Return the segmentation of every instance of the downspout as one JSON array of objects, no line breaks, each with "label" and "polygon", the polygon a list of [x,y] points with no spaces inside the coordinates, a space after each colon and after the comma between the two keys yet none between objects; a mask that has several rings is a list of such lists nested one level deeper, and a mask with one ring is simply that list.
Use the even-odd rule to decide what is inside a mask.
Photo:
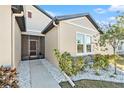
[{"label": "downspout", "polygon": [[[70,84],[73,88],[75,85],[75,84],[67,74],[63,71],[62,72],[62,73],[66,79]],[[60,42],[59,44],[60,40],[59,42],[60,38],[59,40],[60,36],[60,28],[57,30],[59,30],[58,33],[58,47],[60,50]],[[60,27],[54,22],[56,21],[53,21],[53,25],[56,27]],[[60,68],[59,67],[59,69],[60,69]]]},{"label": "downspout", "polygon": [[56,21],[53,21],[53,25],[56,27],[58,27],[58,25],[54,22]]},{"label": "downspout", "polygon": [[12,60],[11,64],[12,68],[15,68],[15,18],[18,17],[22,17],[24,15],[22,11],[19,15],[19,13],[13,13],[12,16]]},{"label": "downspout", "polygon": [[54,22],[56,21],[53,21],[53,25],[59,29],[57,29],[58,31],[58,48],[60,51],[60,40],[59,42],[60,38],[60,27]]}]

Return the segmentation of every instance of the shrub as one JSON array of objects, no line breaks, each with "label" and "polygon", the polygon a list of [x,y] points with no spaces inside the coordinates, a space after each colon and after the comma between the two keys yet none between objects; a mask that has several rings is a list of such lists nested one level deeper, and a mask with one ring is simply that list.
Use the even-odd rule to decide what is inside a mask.
[{"label": "shrub", "polygon": [[107,57],[105,56],[103,56],[103,62],[102,67],[103,69],[107,69],[109,65],[109,61]]},{"label": "shrub", "polygon": [[71,76],[72,74],[72,59],[70,54],[66,52],[65,51],[62,55],[57,49],[54,49],[54,54],[56,57],[59,63],[59,66],[63,72],[64,71],[67,75]]},{"label": "shrub", "polygon": [[88,63],[91,61],[91,57],[89,56],[85,56],[84,59],[84,67],[83,65],[82,70],[85,70],[85,68],[89,67],[87,66],[91,67],[92,66]]},{"label": "shrub", "polygon": [[122,57],[118,55],[109,55],[108,59],[109,59],[110,62],[114,62],[114,60],[118,62],[121,58],[122,60]]},{"label": "shrub", "polygon": [[65,52],[61,54],[57,49],[54,49],[54,55],[56,56],[59,63],[59,65],[60,69],[66,73],[66,74],[70,76],[75,75],[80,71],[84,64],[83,63],[83,59],[84,58],[80,57],[75,60],[73,60],[73,59],[70,54],[71,53]]},{"label": "shrub", "polygon": [[99,72],[99,70],[103,69],[107,69],[109,65],[109,62],[107,56],[102,55],[98,54],[94,56],[94,60],[93,67],[95,70],[97,75]]},{"label": "shrub", "polygon": [[83,57],[77,57],[75,61],[73,63],[73,67],[72,65],[73,69],[73,74],[77,75],[76,74],[84,67],[84,64]]},{"label": "shrub", "polygon": [[63,70],[67,75],[71,76],[73,74],[72,71],[72,58],[70,54],[66,52],[64,52],[61,56],[60,61],[60,65],[59,63],[61,70],[62,68],[62,72]]}]

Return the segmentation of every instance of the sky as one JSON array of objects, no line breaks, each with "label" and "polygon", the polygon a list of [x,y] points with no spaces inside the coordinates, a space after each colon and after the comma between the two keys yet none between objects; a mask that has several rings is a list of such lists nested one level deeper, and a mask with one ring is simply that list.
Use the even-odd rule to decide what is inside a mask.
[{"label": "sky", "polygon": [[54,16],[58,16],[71,14],[82,13],[88,13],[94,18],[96,22],[105,24],[109,22],[114,22],[115,17],[120,14],[118,12],[118,11],[120,12],[124,12],[124,6],[120,5],[112,6],[114,5],[41,5],[39,6],[51,15]]}]

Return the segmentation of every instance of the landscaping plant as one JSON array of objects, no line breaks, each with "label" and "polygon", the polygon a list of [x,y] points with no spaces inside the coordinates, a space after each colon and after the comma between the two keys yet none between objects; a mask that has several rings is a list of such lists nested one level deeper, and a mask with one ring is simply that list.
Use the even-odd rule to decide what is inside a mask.
[{"label": "landscaping plant", "polygon": [[89,66],[91,69],[91,64],[88,63],[90,63],[92,59],[91,60],[91,56],[85,56],[84,59],[84,65],[82,69],[83,70]]},{"label": "landscaping plant", "polygon": [[54,54],[56,57],[59,63],[59,65],[60,69],[66,73],[66,74],[70,76],[73,75],[72,70],[72,59],[70,54],[66,52],[62,53],[62,54],[56,49],[54,49]]},{"label": "landscaping plant", "polygon": [[93,68],[95,69],[97,75],[99,75],[99,71],[103,69],[107,69],[109,65],[109,60],[108,62],[107,56],[102,55],[98,54],[94,56]]},{"label": "landscaping plant", "polygon": [[72,69],[73,73],[74,74],[76,75],[80,70],[84,69],[85,63],[84,65],[83,57],[79,56],[81,57],[77,57],[75,61],[74,61],[72,66],[73,70]]},{"label": "landscaping plant", "polygon": [[83,59],[80,57],[75,60],[75,63],[73,60],[72,56],[69,54],[71,53],[65,52],[61,54],[59,51],[60,50],[54,49],[54,54],[56,57],[59,63],[59,65],[60,69],[66,73],[66,74],[70,76],[75,75],[80,71],[84,64],[83,63]]},{"label": "landscaping plant", "polygon": [[113,49],[114,58],[114,62],[115,70],[114,74],[118,74],[116,72],[116,67],[117,69],[116,65],[117,66],[115,58],[116,54],[116,49],[118,48],[119,44],[120,41],[124,39],[124,16],[123,15],[116,17],[115,21],[117,22],[114,24],[109,24],[104,27],[107,29],[104,29],[104,34],[101,35],[100,40],[100,45],[102,46],[111,45]]},{"label": "landscaping plant", "polygon": [[16,75],[17,75],[16,73],[16,69],[12,69],[9,67],[5,67],[1,66],[0,69],[0,88],[15,88],[19,87],[17,83],[18,83],[17,78],[16,80]]}]

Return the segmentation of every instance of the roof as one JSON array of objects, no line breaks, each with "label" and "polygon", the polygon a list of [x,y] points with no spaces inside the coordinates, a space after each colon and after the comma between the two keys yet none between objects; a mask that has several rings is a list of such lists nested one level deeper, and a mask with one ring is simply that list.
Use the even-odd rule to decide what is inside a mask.
[{"label": "roof", "polygon": [[[22,17],[16,17],[17,22],[21,31],[26,31],[25,19],[24,16]],[[23,12],[23,5],[12,5],[12,9],[13,13],[21,13],[22,10]],[[39,7],[40,6],[33,5],[33,7],[34,7],[38,10],[43,13],[51,19],[54,20],[54,18],[46,12]],[[47,28],[49,26],[48,24]]]},{"label": "roof", "polygon": [[[58,16],[55,17],[54,20],[56,24],[59,24],[60,21],[65,20],[76,18],[82,17],[86,16],[95,27],[100,33],[104,33],[100,30],[100,28],[95,21],[90,15],[91,14],[85,13],[82,13],[78,14],[74,14],[70,15]],[[54,27],[53,23],[51,24],[50,22],[49,26],[46,27],[42,33],[45,34],[53,28],[51,27]]]},{"label": "roof", "polygon": [[52,19],[55,19],[45,11],[38,6],[36,5],[32,5],[41,12],[45,14],[47,16]]},{"label": "roof", "polygon": [[[17,22],[21,31],[26,31],[25,20],[24,16],[20,17],[16,17]],[[23,6],[21,5],[12,5],[12,9],[13,13],[21,13],[22,10],[23,12]]]},{"label": "roof", "polygon": [[[46,34],[48,32],[54,27],[53,22],[56,22],[54,23],[59,24],[60,21],[65,20],[76,18],[86,16],[90,21],[96,28],[100,33],[104,33],[100,30],[100,28],[95,21],[90,15],[91,14],[86,13],[74,14],[69,15],[59,16],[53,17],[46,12],[47,11],[42,10],[39,6],[33,5],[33,7],[34,7],[39,10],[39,11],[43,13],[47,16],[53,20],[46,26],[42,32],[44,34]],[[22,31],[26,31],[25,20],[24,16],[22,17],[16,17],[17,22],[21,30]],[[12,5],[12,9],[13,13],[21,13],[22,10],[23,12],[23,5]]]},{"label": "roof", "polygon": [[74,14],[61,16],[56,16],[56,19],[60,21],[62,20],[66,20],[76,18],[88,15],[88,13],[80,13],[78,14]]}]

